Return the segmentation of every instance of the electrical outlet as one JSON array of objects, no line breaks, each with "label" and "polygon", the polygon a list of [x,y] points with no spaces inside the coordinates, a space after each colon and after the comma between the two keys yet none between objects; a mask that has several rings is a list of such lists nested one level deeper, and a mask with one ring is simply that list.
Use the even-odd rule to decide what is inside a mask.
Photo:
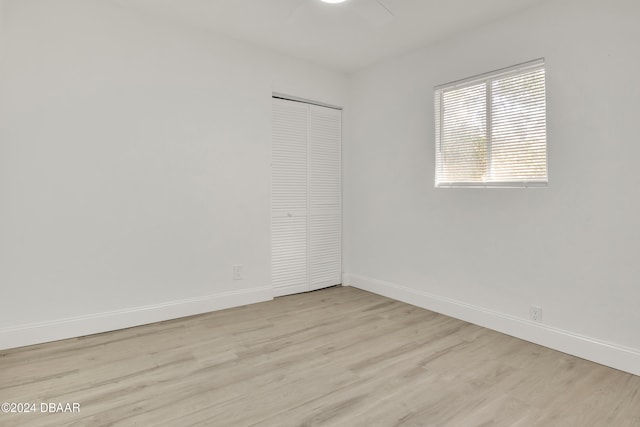
[{"label": "electrical outlet", "polygon": [[241,280],[243,279],[242,274],[243,265],[234,265],[233,268],[233,280]]},{"label": "electrical outlet", "polygon": [[530,309],[530,318],[535,322],[542,322],[542,308],[538,306],[531,306]]}]

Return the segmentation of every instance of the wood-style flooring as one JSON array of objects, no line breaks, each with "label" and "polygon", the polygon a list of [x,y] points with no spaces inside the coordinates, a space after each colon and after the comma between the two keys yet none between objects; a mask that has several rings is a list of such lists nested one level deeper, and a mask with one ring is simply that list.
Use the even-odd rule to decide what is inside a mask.
[{"label": "wood-style flooring", "polygon": [[118,331],[0,352],[0,402],[35,403],[80,403],[80,413],[38,414],[0,414],[0,426],[215,426],[595,426],[640,426],[640,377],[634,376],[397,301],[352,288],[337,288],[280,298],[273,301]]}]

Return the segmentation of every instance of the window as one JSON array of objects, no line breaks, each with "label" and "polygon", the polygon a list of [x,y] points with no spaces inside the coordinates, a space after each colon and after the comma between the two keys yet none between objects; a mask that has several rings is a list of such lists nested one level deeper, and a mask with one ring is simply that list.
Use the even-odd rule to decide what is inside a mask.
[{"label": "window", "polygon": [[443,85],[435,88],[436,170],[436,187],[514,187],[547,186],[547,174],[545,71],[543,59],[464,80]]}]

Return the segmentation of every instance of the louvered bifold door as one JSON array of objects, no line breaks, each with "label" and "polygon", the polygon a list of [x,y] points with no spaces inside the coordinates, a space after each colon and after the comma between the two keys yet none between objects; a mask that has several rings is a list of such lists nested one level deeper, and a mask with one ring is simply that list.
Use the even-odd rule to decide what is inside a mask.
[{"label": "louvered bifold door", "polygon": [[341,111],[324,107],[309,105],[309,188],[310,228],[309,232],[310,272],[310,286],[311,290],[337,285],[341,283]]},{"label": "louvered bifold door", "polygon": [[272,179],[271,209],[272,225],[272,282],[276,296],[309,291],[309,246],[308,195],[309,191],[308,170],[308,104],[274,99],[272,111]]}]

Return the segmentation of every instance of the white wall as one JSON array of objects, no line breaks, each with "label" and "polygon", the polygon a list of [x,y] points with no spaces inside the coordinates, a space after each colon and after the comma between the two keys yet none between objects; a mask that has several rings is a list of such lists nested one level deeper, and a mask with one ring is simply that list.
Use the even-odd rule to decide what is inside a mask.
[{"label": "white wall", "polygon": [[[0,152],[0,348],[126,326],[270,298],[270,224],[269,197],[272,90],[343,106],[347,79],[342,74],[150,16],[105,1],[85,0],[6,0],[1,37],[6,58],[0,85],[2,123]],[[244,281],[232,281],[232,265],[244,265]]]},{"label": "white wall", "polygon": [[[4,16],[3,18],[4,10],[4,0],[0,0],[0,33],[1,35],[3,30],[4,24]],[[0,37],[0,66],[1,66],[2,62],[3,50],[3,46],[4,38]],[[2,72],[2,68],[0,67],[0,73]]]},{"label": "white wall", "polygon": [[[350,129],[345,146],[345,269],[350,284],[403,299],[588,358],[640,374],[640,261],[640,189],[638,120],[640,116],[640,86],[637,82],[640,65],[640,4],[635,0],[589,1],[585,0],[552,1],[520,14],[355,74],[350,99]],[[548,94],[548,145],[550,185],[545,189],[434,189],[434,165],[433,86],[526,61],[546,57]],[[543,325],[529,323],[529,308],[533,303],[543,308]]]}]

